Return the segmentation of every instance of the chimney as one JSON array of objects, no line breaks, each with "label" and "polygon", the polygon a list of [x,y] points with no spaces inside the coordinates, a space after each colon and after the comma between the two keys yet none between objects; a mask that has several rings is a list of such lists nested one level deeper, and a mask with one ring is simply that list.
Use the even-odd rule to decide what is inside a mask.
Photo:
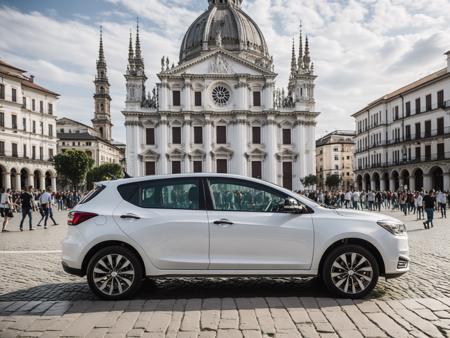
[{"label": "chimney", "polygon": [[34,75],[30,75],[30,77],[29,78],[32,83],[34,83],[34,78],[35,76]]},{"label": "chimney", "polygon": [[448,51],[443,55],[447,55],[447,72],[450,73],[450,50]]}]

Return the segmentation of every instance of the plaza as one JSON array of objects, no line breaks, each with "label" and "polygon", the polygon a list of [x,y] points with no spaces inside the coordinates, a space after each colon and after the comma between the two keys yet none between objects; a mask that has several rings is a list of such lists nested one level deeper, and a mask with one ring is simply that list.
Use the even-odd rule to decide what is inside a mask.
[{"label": "plaza", "polygon": [[416,221],[416,215],[402,216],[400,211],[381,211],[403,220],[408,227],[411,253],[411,271],[400,278],[387,281],[381,280],[374,292],[365,299],[356,301],[329,298],[325,290],[317,281],[294,278],[178,278],[147,281],[142,290],[131,300],[112,302],[98,301],[90,291],[85,279],[64,274],[60,265],[60,243],[67,229],[64,212],[57,212],[56,219],[62,225],[43,230],[18,232],[18,216],[8,225],[11,232],[0,234],[0,263],[2,270],[0,277],[0,337],[249,337],[450,337],[450,247],[447,240],[450,235],[450,223],[436,214],[435,228],[424,231],[421,221]]}]

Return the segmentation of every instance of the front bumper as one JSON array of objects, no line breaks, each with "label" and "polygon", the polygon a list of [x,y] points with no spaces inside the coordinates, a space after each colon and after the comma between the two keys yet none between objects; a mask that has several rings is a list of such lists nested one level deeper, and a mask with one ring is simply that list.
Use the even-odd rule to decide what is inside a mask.
[{"label": "front bumper", "polygon": [[80,269],[72,268],[67,265],[68,264],[63,261],[61,263],[64,271],[69,274],[74,275],[81,277],[84,277],[85,273]]},{"label": "front bumper", "polygon": [[388,240],[385,243],[384,250],[385,276],[386,279],[390,279],[399,277],[409,271],[410,262],[409,253],[408,236],[400,237],[394,236],[390,236]]}]

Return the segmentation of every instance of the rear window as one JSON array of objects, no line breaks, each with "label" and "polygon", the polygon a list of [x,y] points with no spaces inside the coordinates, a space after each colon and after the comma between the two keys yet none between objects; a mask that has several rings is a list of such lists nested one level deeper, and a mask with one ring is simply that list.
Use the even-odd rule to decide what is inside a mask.
[{"label": "rear window", "polygon": [[200,209],[202,202],[199,195],[200,189],[200,181],[197,179],[178,179],[174,180],[162,180],[158,181],[154,180],[127,184],[119,186],[118,190],[123,199],[132,204],[142,208],[175,209],[187,209],[196,210]]},{"label": "rear window", "polygon": [[104,190],[106,186],[104,185],[96,185],[93,189],[86,194],[80,201],[79,204],[83,204],[88,202],[95,198],[97,196]]}]

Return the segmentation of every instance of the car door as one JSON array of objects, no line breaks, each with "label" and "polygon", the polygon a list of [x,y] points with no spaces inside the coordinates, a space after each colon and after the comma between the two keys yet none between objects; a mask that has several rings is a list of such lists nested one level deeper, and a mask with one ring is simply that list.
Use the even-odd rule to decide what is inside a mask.
[{"label": "car door", "polygon": [[142,246],[154,266],[161,270],[178,270],[207,269],[209,264],[209,233],[207,217],[201,191],[201,181],[196,178],[177,178],[161,180],[151,180],[123,185],[118,187],[123,200],[114,213],[114,218],[124,233]]},{"label": "car door", "polygon": [[265,185],[245,180],[215,177],[208,179],[207,191],[211,206],[208,211],[208,215],[210,231],[210,269],[217,270],[286,270],[309,269],[312,261],[314,239],[313,226],[311,214],[296,214],[283,212],[281,206],[289,196],[282,192]]}]

